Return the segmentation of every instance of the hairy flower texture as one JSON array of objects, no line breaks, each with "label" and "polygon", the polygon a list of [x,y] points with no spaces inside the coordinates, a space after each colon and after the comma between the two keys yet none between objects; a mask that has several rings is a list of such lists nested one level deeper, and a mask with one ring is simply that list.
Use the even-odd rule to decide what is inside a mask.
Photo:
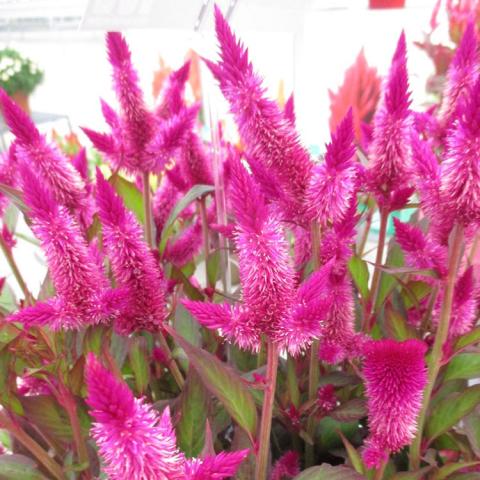
[{"label": "hairy flower texture", "polygon": [[177,448],[175,434],[172,426],[168,406],[160,418],[158,413],[142,399],[136,399],[125,382],[114,377],[91,353],[87,360],[86,379],[88,392],[87,403],[95,420],[91,432],[99,448],[99,452],[105,463],[105,472],[110,480],[123,480],[128,478],[134,480],[184,480],[184,457]]},{"label": "hairy flower texture", "polygon": [[180,193],[176,186],[171,182],[168,176],[164,176],[162,183],[155,193],[153,199],[152,205],[153,215],[158,237],[160,236],[169,216],[180,197]]},{"label": "hairy flower texture", "polygon": [[465,226],[480,221],[480,152],[479,148],[480,118],[480,77],[469,94],[469,100],[462,109],[462,113],[448,132],[447,139],[446,158],[441,166],[441,180],[440,193],[446,200],[448,206],[455,215],[455,220]]},{"label": "hairy flower texture", "polygon": [[328,143],[324,162],[314,167],[306,195],[307,215],[311,221],[316,220],[322,228],[335,221],[341,221],[347,213],[356,191],[358,170],[355,158],[355,152],[352,119],[352,113],[350,109],[346,116],[339,125],[336,131],[332,136],[332,142]]},{"label": "hairy flower texture", "polygon": [[288,451],[284,454],[276,461],[274,465],[271,473],[270,480],[284,480],[293,478],[300,473],[300,467],[299,454],[295,451]]},{"label": "hairy flower texture", "polygon": [[[19,180],[18,177],[18,163],[16,153],[16,141],[11,143],[11,144],[7,152],[2,153],[0,156],[0,183],[12,187],[17,186]],[[10,200],[4,194],[0,192],[0,215],[2,216]]]},{"label": "hairy flower texture", "polygon": [[212,185],[214,184],[211,163],[211,159],[208,155],[205,148],[201,140],[196,133],[190,132],[187,137],[184,147],[181,149],[181,153],[178,160],[181,171],[189,189],[190,188],[197,184]]},{"label": "hairy flower texture", "polygon": [[240,465],[248,455],[249,451],[247,449],[234,452],[222,452],[217,455],[208,456],[202,459],[195,458],[193,459],[186,459],[185,472],[185,480],[222,480],[233,477],[236,473]]},{"label": "hairy flower texture", "polygon": [[122,200],[115,192],[112,187],[104,178],[99,170],[97,170],[97,204],[102,225],[104,247],[110,259],[113,272],[119,286],[127,290],[130,297],[129,313],[120,318],[115,325],[118,332],[125,334],[129,334],[135,331],[144,330],[155,332],[159,330],[167,315],[165,298],[166,294],[163,272],[142,237],[143,233],[141,228],[131,211],[127,210]]},{"label": "hairy flower texture", "polygon": [[403,342],[399,342],[388,339],[367,342],[364,348],[365,355],[363,372],[365,377],[368,411],[369,435],[366,441],[363,456],[365,464],[368,468],[378,467],[387,460],[390,453],[396,452],[413,440],[416,430],[416,419],[421,407],[423,391],[427,381],[427,371],[424,358],[427,348],[426,344],[418,340],[412,339]]},{"label": "hairy flower texture", "polygon": [[202,228],[201,221],[195,221],[193,224],[186,227],[182,233],[173,241],[169,239],[162,258],[175,265],[181,267],[187,264],[198,252],[202,246]]},{"label": "hairy flower texture", "polygon": [[407,265],[420,269],[433,269],[440,277],[444,277],[447,273],[447,250],[445,246],[437,243],[424,235],[421,229],[414,225],[402,222],[394,218],[396,240],[406,255]]},{"label": "hairy flower texture", "polygon": [[336,408],[337,404],[337,398],[335,394],[335,388],[333,384],[328,384],[319,388],[317,392],[317,397],[316,404],[321,414],[325,415]]},{"label": "hairy flower texture", "polygon": [[69,160],[55,147],[47,143],[45,137],[40,134],[33,122],[8,96],[2,89],[0,95],[0,104],[5,121],[16,139],[16,155],[20,162],[28,164],[39,175],[49,188],[58,202],[73,211],[81,209],[88,206],[88,200],[84,182],[80,175]]},{"label": "hairy flower texture", "polygon": [[191,61],[187,60],[178,70],[173,71],[168,77],[165,86],[162,90],[161,100],[155,112],[160,118],[168,118],[174,114],[178,113],[184,106],[183,98],[185,87],[189,74]]},{"label": "hairy flower texture", "polygon": [[287,100],[284,106],[284,115],[287,120],[289,120],[292,125],[295,126],[296,121],[295,106],[294,98],[294,94],[292,93]]},{"label": "hairy flower texture", "polygon": [[228,24],[222,15],[218,6],[215,11],[216,34],[220,45],[220,61],[216,63],[205,61],[219,82],[221,90],[229,103],[248,156],[255,158],[275,175],[289,200],[288,204],[282,205],[285,217],[303,223],[303,203],[312,165],[308,152],[301,145],[296,132],[290,121],[286,120],[283,113],[275,102],[266,98],[261,78],[254,73],[253,67],[248,58],[248,53],[241,43],[237,41]]},{"label": "hairy flower texture", "polygon": [[443,95],[442,104],[439,113],[440,121],[444,128],[448,128],[456,116],[456,112],[465,96],[475,83],[478,77],[478,45],[475,30],[474,22],[470,20],[463,35],[462,40],[450,64],[447,74],[446,86]]},{"label": "hairy flower texture", "polygon": [[[45,304],[39,303],[12,316],[12,320],[22,321],[27,324],[32,323],[49,324],[53,329],[66,328],[78,328],[85,325],[109,320],[120,313],[111,298],[117,294],[109,292],[108,281],[95,259],[91,256],[89,248],[76,221],[64,206],[58,205],[50,191],[43,187],[34,173],[24,164],[20,168],[25,203],[29,208],[29,215],[32,221],[32,230],[40,240],[47,259],[50,275],[58,297]],[[119,294],[118,301],[121,297],[121,291]]]},{"label": "hairy flower texture", "polygon": [[381,101],[374,118],[373,138],[370,147],[369,183],[376,196],[381,198],[400,186],[404,187],[408,180],[409,154],[409,145],[411,122],[409,107],[410,103],[410,97],[406,61],[406,44],[404,32],[399,40],[383,90]]}]

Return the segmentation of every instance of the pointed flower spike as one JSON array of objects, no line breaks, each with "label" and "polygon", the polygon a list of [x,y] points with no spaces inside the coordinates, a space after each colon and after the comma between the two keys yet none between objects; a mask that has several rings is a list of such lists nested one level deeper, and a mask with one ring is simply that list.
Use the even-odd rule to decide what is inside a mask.
[{"label": "pointed flower spike", "polygon": [[354,135],[353,131],[352,114],[351,108],[332,136],[332,142],[328,144],[324,162],[314,167],[306,194],[307,214],[311,221],[316,220],[323,228],[334,221],[339,222],[344,218],[356,193],[358,170],[355,160]]},{"label": "pointed flower spike", "polygon": [[289,479],[293,478],[300,473],[300,467],[299,456],[296,451],[291,450],[282,455],[274,464],[270,479],[273,480],[282,480]]},{"label": "pointed flower spike", "polygon": [[293,126],[295,126],[296,120],[295,107],[294,96],[293,91],[292,93],[287,100],[284,107],[284,115],[286,119],[290,121]]},{"label": "pointed flower spike", "polygon": [[111,262],[113,272],[119,286],[130,291],[130,313],[119,319],[116,328],[121,334],[128,334],[139,330],[158,331],[167,316],[166,303],[166,289],[162,271],[149,248],[142,238],[143,233],[141,228],[131,211],[127,210],[120,197],[114,192],[113,188],[104,178],[97,168],[97,204],[102,225],[104,245]]},{"label": "pointed flower spike", "polygon": [[162,93],[162,99],[156,111],[156,115],[164,119],[168,118],[172,115],[177,113],[184,107],[183,94],[184,96],[185,85],[188,79],[191,61],[188,60],[177,70],[171,73],[168,78]]},{"label": "pointed flower spike", "polygon": [[240,465],[248,455],[249,449],[232,452],[222,452],[216,455],[208,456],[202,459],[186,459],[186,480],[224,480],[228,478],[234,477],[238,470]]},{"label": "pointed flower spike", "polygon": [[407,70],[406,47],[405,34],[401,33],[384,88],[381,101],[374,118],[373,138],[370,147],[370,153],[371,161],[369,169],[369,178],[373,191],[378,195],[382,196],[387,194],[397,187],[406,183],[409,175],[409,149],[411,118],[409,109],[410,103],[410,97]]},{"label": "pointed flower spike", "polygon": [[198,135],[191,131],[188,136],[179,158],[179,164],[182,172],[187,183],[190,188],[198,184],[209,185],[213,185],[212,160],[206,151],[206,149]]},{"label": "pointed flower spike", "polygon": [[169,407],[166,408],[161,416],[142,399],[135,399],[125,382],[114,377],[91,352],[87,358],[86,379],[88,393],[87,402],[95,421],[91,430],[92,435],[98,446],[100,455],[105,463],[105,472],[110,480],[123,480],[128,478],[132,480],[185,480],[185,459],[176,446],[176,439],[171,421]]},{"label": "pointed flower spike", "polygon": [[427,381],[427,371],[424,358],[427,348],[423,342],[415,339],[399,342],[389,339],[367,342],[364,348],[365,359],[363,371],[366,383],[366,392],[368,400],[368,413],[369,435],[366,440],[363,458],[367,468],[378,467],[388,459],[389,454],[398,451],[413,440],[416,430],[416,419],[421,408],[423,391]]}]

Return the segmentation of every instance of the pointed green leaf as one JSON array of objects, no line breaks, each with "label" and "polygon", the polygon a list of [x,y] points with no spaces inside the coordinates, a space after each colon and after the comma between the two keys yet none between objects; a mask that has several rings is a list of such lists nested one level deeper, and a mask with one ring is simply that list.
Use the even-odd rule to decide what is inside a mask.
[{"label": "pointed green leaf", "polygon": [[8,455],[0,455],[0,480],[47,480],[37,469],[35,462],[28,457],[17,454]]},{"label": "pointed green leaf", "polygon": [[469,332],[464,335],[460,336],[457,340],[455,344],[455,350],[460,350],[470,345],[480,342],[480,327],[476,327],[476,328]]},{"label": "pointed green leaf", "polygon": [[366,477],[345,466],[332,466],[328,464],[322,464],[322,465],[313,467],[305,470],[295,477],[294,480],[365,480]]},{"label": "pointed green leaf", "polygon": [[341,438],[347,452],[350,461],[356,472],[361,474],[365,474],[365,468],[363,462],[359,453],[342,433],[340,430],[338,433]]},{"label": "pointed green leaf", "polygon": [[472,449],[477,458],[480,458],[480,414],[477,409],[464,418],[464,423],[463,428]]},{"label": "pointed green leaf", "polygon": [[464,468],[473,467],[480,465],[480,461],[471,461],[473,462],[468,462],[454,463],[448,464],[440,468],[433,476],[432,480],[444,480],[450,477],[450,475]]},{"label": "pointed green leaf", "polygon": [[426,437],[431,441],[458,423],[461,419],[472,411],[480,401],[480,384],[472,387],[468,388],[461,392],[457,392],[450,395],[438,403],[429,416],[426,425]]},{"label": "pointed green leaf", "polygon": [[461,353],[451,359],[444,373],[444,381],[456,379],[468,379],[478,377],[480,373],[480,355],[477,353]]},{"label": "pointed green leaf", "polygon": [[190,365],[196,370],[207,389],[221,401],[225,408],[234,419],[246,432],[252,441],[255,438],[257,426],[257,412],[254,400],[252,395],[244,382],[236,372],[229,366],[223,363],[216,357],[205,351],[195,347],[188,342],[170,327],[166,328],[176,341],[184,350],[190,361]]},{"label": "pointed green leaf", "polygon": [[416,471],[405,472],[401,472],[396,474],[392,477],[392,480],[424,480],[427,473],[432,470],[433,466],[428,466]]},{"label": "pointed green leaf", "polygon": [[369,273],[367,263],[363,260],[357,256],[353,256],[348,263],[348,267],[352,278],[355,284],[363,299],[368,299],[368,289]]},{"label": "pointed green leaf", "polygon": [[137,393],[143,395],[147,390],[150,378],[150,371],[146,349],[146,339],[142,337],[135,337],[131,339],[128,356],[129,356],[130,366],[134,375]]},{"label": "pointed green leaf", "polygon": [[114,188],[116,192],[123,200],[126,207],[134,213],[138,221],[142,224],[144,224],[145,218],[143,200],[143,195],[137,188],[134,183],[129,181],[117,174],[114,174],[107,180]]},{"label": "pointed green leaf", "polygon": [[366,404],[365,400],[356,398],[348,401],[342,404],[333,411],[329,413],[329,416],[340,422],[349,422],[363,418],[367,416]]},{"label": "pointed green leaf", "polygon": [[415,338],[415,330],[410,327],[407,322],[403,315],[398,312],[387,306],[385,312],[385,327],[388,333],[388,335],[392,337],[397,340],[402,341],[406,340],[410,338]]}]

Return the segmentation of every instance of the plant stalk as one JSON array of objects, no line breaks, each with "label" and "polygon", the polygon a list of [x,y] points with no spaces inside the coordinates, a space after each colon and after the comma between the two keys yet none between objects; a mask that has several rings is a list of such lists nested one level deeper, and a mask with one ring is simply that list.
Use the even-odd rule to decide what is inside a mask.
[{"label": "plant stalk", "polygon": [[36,441],[32,438],[14,421],[13,421],[5,411],[0,411],[0,427],[4,428],[10,432],[18,442],[19,442],[31,453],[56,480],[65,480],[66,478],[62,469],[48,454]]},{"label": "plant stalk", "polygon": [[178,386],[182,391],[185,382],[182,374],[175,360],[168,344],[165,338],[162,333],[159,333],[157,337],[159,340],[160,345],[167,357],[168,367]]},{"label": "plant stalk", "polygon": [[375,306],[378,298],[381,274],[380,265],[382,264],[387,230],[389,212],[384,209],[380,209],[380,227],[377,251],[374,270],[370,292],[368,315],[365,319],[365,324],[364,326],[367,333],[370,332],[373,326],[373,322],[375,310]]},{"label": "plant stalk", "polygon": [[270,446],[270,440],[275,393],[278,364],[278,347],[273,341],[267,341],[267,362],[266,385],[264,392],[264,398],[260,428],[258,440],[259,444],[259,448],[257,456],[255,480],[267,480]]},{"label": "plant stalk", "polygon": [[21,289],[28,304],[33,305],[34,303],[34,297],[29,291],[25,281],[22,276],[16,263],[11,250],[7,245],[2,235],[0,235],[0,247],[3,252],[8,263],[15,277],[17,282]]},{"label": "plant stalk", "polygon": [[388,462],[382,462],[382,463],[379,468],[377,468],[374,475],[373,480],[382,480],[385,472],[386,468]]},{"label": "plant stalk", "polygon": [[206,199],[203,195],[199,200],[199,206],[201,221],[202,230],[203,246],[205,258],[205,287],[214,287],[210,283],[208,273],[208,264],[210,253],[209,237],[208,220],[206,205]]},{"label": "plant stalk", "polygon": [[143,173],[143,189],[144,211],[144,218],[145,222],[144,224],[145,240],[149,247],[154,248],[153,229],[150,188],[149,175],[148,171],[147,173]]},{"label": "plant stalk", "polygon": [[358,244],[357,254],[359,258],[362,258],[365,250],[365,248],[368,238],[370,232],[373,215],[374,211],[373,208],[369,208],[366,218],[365,223],[364,231],[362,232],[362,236],[359,245]]},{"label": "plant stalk", "polygon": [[448,274],[445,280],[445,291],[436,335],[428,363],[428,381],[424,391],[422,407],[418,419],[417,434],[410,448],[410,470],[418,470],[420,466],[423,430],[425,423],[428,409],[438,374],[442,365],[443,348],[448,338],[449,328],[457,273],[461,259],[464,234],[463,226],[457,224],[454,228],[451,241],[449,259]]}]

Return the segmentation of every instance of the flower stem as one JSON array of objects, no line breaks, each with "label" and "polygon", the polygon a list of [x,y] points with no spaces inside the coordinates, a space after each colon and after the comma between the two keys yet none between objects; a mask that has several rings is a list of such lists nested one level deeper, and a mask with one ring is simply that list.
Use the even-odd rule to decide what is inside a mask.
[{"label": "flower stem", "polygon": [[159,333],[157,337],[159,341],[161,347],[167,357],[167,361],[168,365],[167,365],[179,388],[182,389],[184,385],[184,379],[182,374],[175,360],[168,344],[165,338],[162,333]]},{"label": "flower stem", "polygon": [[61,467],[57,464],[39,444],[32,438],[13,420],[9,416],[4,410],[0,412],[0,427],[5,429],[31,453],[56,480],[65,480],[66,478]]},{"label": "flower stem", "polygon": [[206,200],[205,196],[202,196],[199,201],[199,207],[201,219],[202,230],[203,244],[205,259],[205,287],[214,287],[209,283],[208,268],[208,264],[210,253],[209,238],[208,219],[206,205]]},{"label": "flower stem", "polygon": [[377,468],[374,475],[373,480],[382,480],[385,472],[386,467],[388,462],[385,461],[384,463],[383,461],[379,468]]},{"label": "flower stem", "polygon": [[149,178],[149,173],[143,173],[143,189],[144,211],[144,224],[145,240],[148,245],[152,248],[154,248],[153,227],[151,205],[150,185]]},{"label": "flower stem", "polygon": [[454,228],[451,240],[449,256],[448,274],[445,280],[445,291],[439,321],[438,327],[428,365],[428,381],[424,391],[422,407],[418,418],[418,422],[417,434],[410,448],[410,470],[417,470],[420,466],[423,430],[426,419],[427,412],[438,374],[442,365],[443,348],[448,338],[449,327],[452,308],[456,277],[462,254],[462,250],[464,235],[463,226],[457,224]]},{"label": "flower stem", "polygon": [[29,291],[25,281],[22,276],[19,270],[12,253],[11,249],[6,245],[5,241],[0,234],[0,247],[3,252],[8,263],[21,289],[28,304],[33,305],[34,301],[34,297],[32,295]]},{"label": "flower stem", "polygon": [[374,209],[369,207],[365,222],[365,226],[362,235],[361,239],[358,245],[357,252],[358,257],[362,258],[365,250],[365,248],[368,238],[370,232]]},{"label": "flower stem", "polygon": [[377,251],[374,270],[370,292],[368,315],[365,317],[365,331],[370,332],[373,326],[375,307],[378,298],[381,274],[380,266],[382,263],[385,244],[389,212],[384,209],[380,209],[380,227]]},{"label": "flower stem", "polygon": [[272,418],[275,394],[278,363],[278,348],[274,342],[268,340],[267,347],[267,370],[266,385],[264,393],[264,398],[259,436],[258,440],[259,444],[259,448],[257,456],[255,480],[267,480],[270,446],[270,438],[272,422]]}]

